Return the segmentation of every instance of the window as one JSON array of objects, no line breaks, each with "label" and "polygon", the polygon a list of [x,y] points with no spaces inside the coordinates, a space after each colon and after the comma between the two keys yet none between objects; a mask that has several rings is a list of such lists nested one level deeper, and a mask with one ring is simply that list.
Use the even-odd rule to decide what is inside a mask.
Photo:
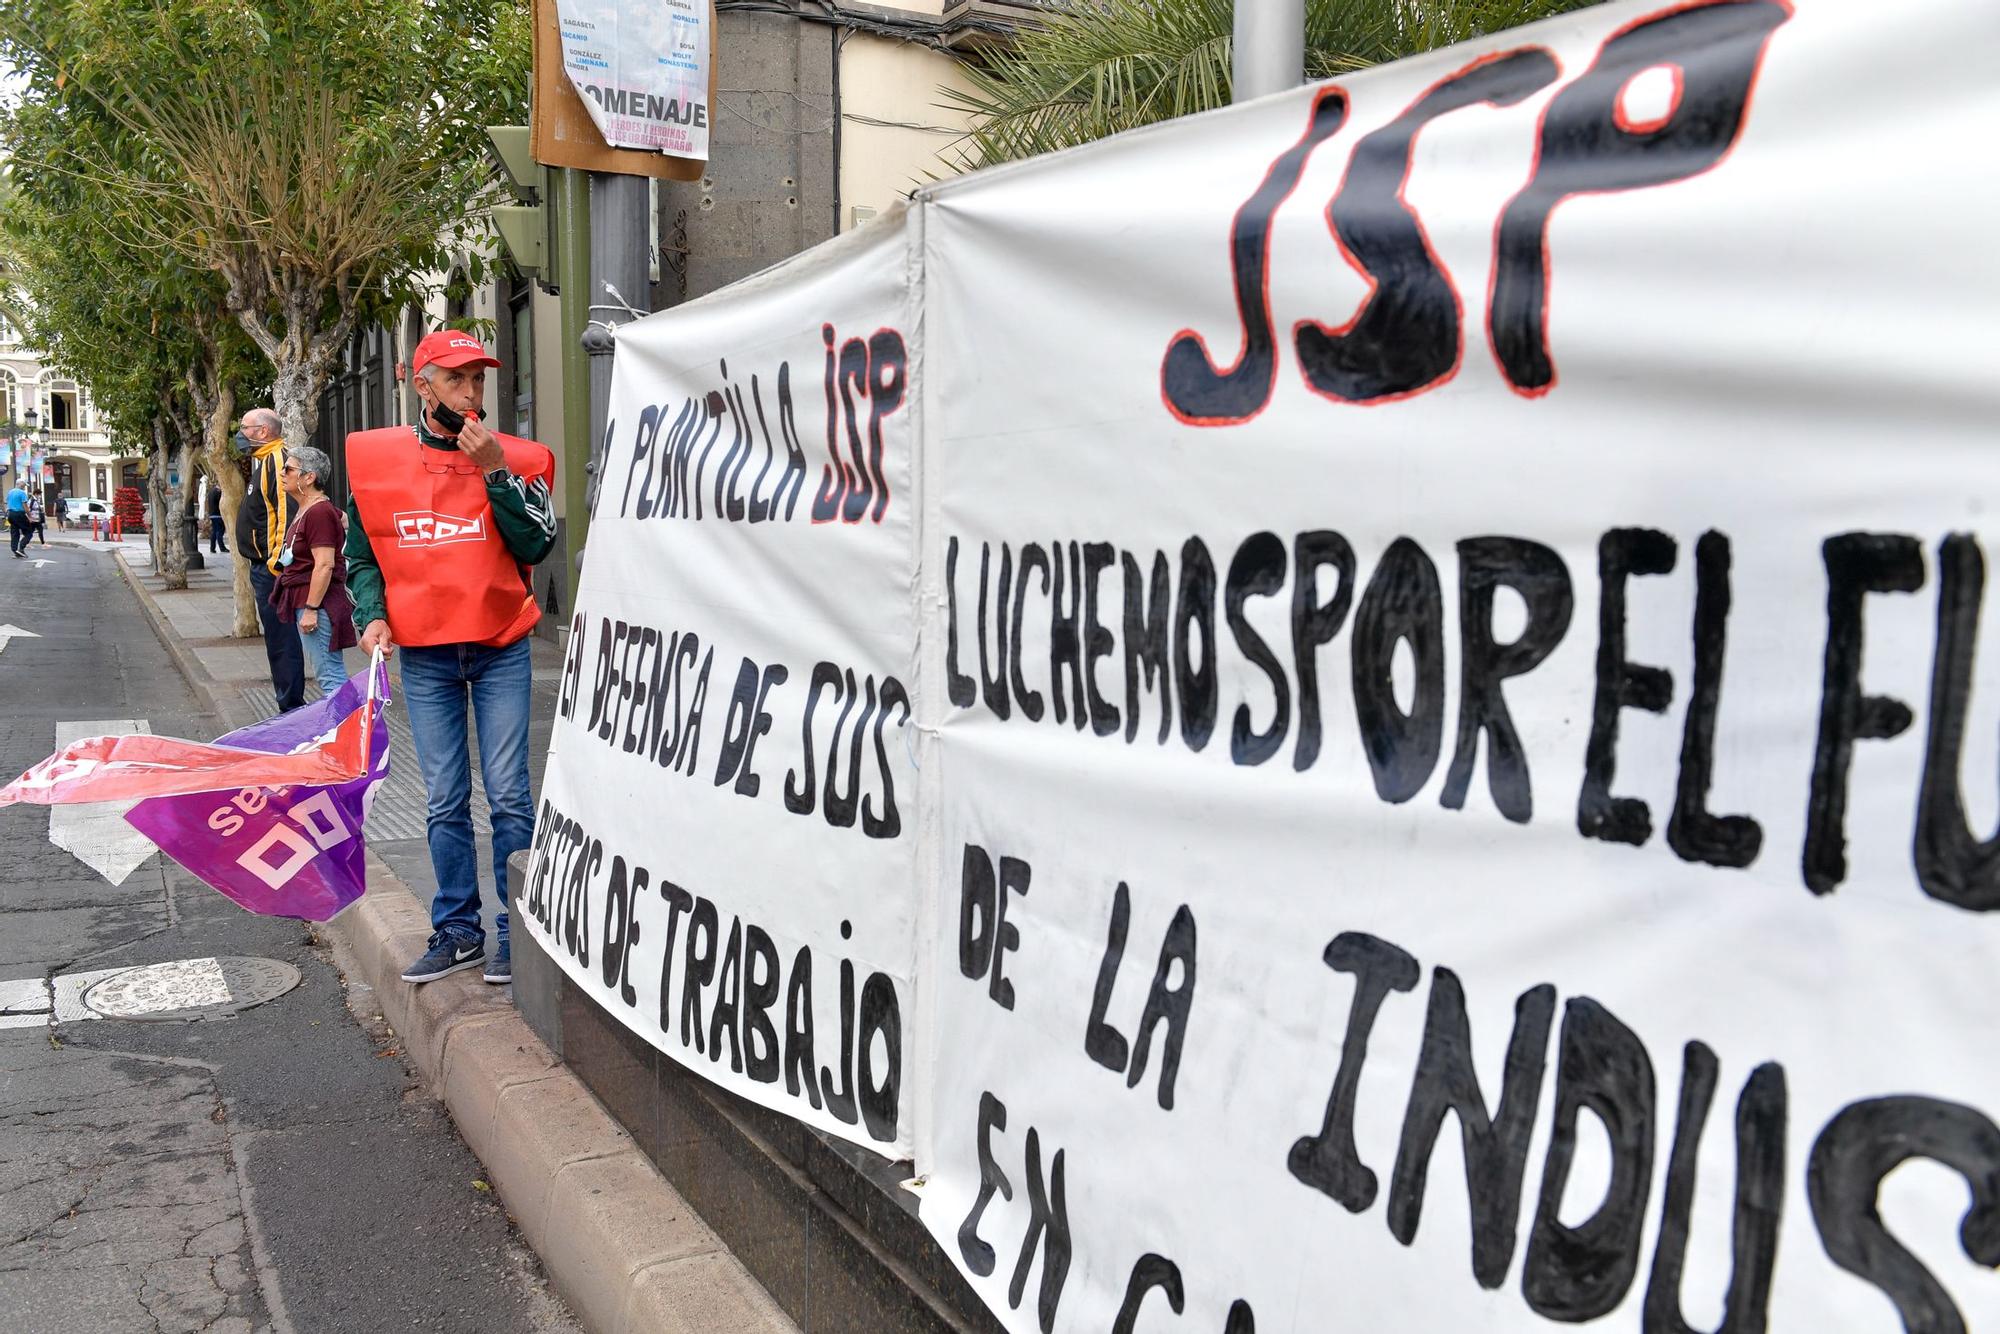
[{"label": "window", "polygon": [[390,335],[385,327],[376,324],[367,331],[363,372],[363,429],[375,429],[390,424],[394,417],[394,409],[386,366],[390,356]]},{"label": "window", "polygon": [[414,376],[411,372],[415,350],[424,333],[423,322],[418,308],[412,307],[405,311],[403,337],[403,358],[399,363],[398,377],[401,383],[399,424],[413,423],[417,420],[419,400],[414,387]]},{"label": "window", "polygon": [[81,418],[78,394],[73,385],[67,388],[51,388],[49,416],[45,424],[54,430],[81,430]]},{"label": "window", "polygon": [[456,267],[451,273],[446,286],[446,325],[455,328],[463,327],[470,315],[471,285],[465,270]]}]

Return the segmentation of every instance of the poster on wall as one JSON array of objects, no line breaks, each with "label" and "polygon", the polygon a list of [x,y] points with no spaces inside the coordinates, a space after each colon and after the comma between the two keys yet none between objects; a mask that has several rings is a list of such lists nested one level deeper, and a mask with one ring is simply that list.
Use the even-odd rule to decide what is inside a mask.
[{"label": "poster on wall", "polygon": [[612,0],[556,0],[564,69],[603,138],[612,147],[650,150],[673,156],[705,160],[709,156],[711,25],[710,0],[659,0],[647,5],[622,5]]},{"label": "poster on wall", "polygon": [[571,622],[529,879],[515,897],[516,918],[609,1013],[678,1061],[748,1098],[895,1157],[912,1150],[911,1012],[916,949],[915,523],[910,292],[901,227],[888,220],[784,267],[773,285],[736,288],[620,331],[606,462],[593,503],[589,557]]},{"label": "poster on wall", "polygon": [[[2000,196],[1969,170],[2000,136],[2000,29],[1970,0],[1622,3],[920,191],[907,213],[621,334],[614,417],[538,840],[539,931],[574,979],[674,1058],[831,1133],[899,1152],[811,1101],[775,1009],[792,982],[728,948],[739,914],[785,959],[812,950],[815,1061],[876,972],[898,1022],[852,1026],[876,1073],[892,1051],[923,1225],[1013,1334],[1545,1328],[1966,1331],[2000,1323],[2000,1023],[1986,998],[2000,972],[2000,621],[1984,605],[2000,384],[1973,350],[2000,346]],[[771,798],[775,781],[808,801],[835,704],[875,720],[839,745],[894,779],[898,835],[867,844]],[[697,775],[659,778],[626,720],[672,687],[675,632],[718,646]],[[817,523],[720,521],[732,476],[762,470],[771,377],[784,365]],[[779,1060],[760,1085],[734,1066],[755,991]],[[899,685],[887,732],[875,697],[831,694],[849,666]],[[755,740],[757,794],[739,793],[730,739]],[[658,885],[713,903],[710,932]],[[855,967],[831,1015],[827,958]]]}]

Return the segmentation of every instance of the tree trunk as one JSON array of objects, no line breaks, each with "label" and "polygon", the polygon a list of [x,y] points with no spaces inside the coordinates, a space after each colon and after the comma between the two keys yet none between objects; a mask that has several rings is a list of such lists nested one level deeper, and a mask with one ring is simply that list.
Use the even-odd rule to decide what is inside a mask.
[{"label": "tree trunk", "polygon": [[190,368],[186,377],[195,405],[192,424],[196,429],[204,466],[220,487],[222,498],[219,513],[224,516],[225,531],[233,552],[228,562],[233,578],[233,620],[230,634],[235,638],[256,638],[261,632],[254,590],[250,582],[249,561],[233,550],[235,519],[248,489],[242,465],[231,453],[229,424],[236,412],[235,388],[219,375],[205,369]]},{"label": "tree trunk", "polygon": [[290,444],[309,444],[316,425],[319,395],[324,385],[324,376],[315,374],[304,364],[282,364],[276,368],[273,380],[273,404],[281,419],[283,438]]},{"label": "tree trunk", "polygon": [[164,573],[164,527],[161,521],[161,493],[164,486],[164,424],[157,416],[151,424],[153,442],[144,476],[144,494],[146,505],[148,543],[154,571]]},{"label": "tree trunk", "polygon": [[[184,490],[187,484],[185,451],[172,444],[166,423],[156,418],[154,425],[155,451],[149,474],[149,489],[151,493],[154,535],[152,543],[158,573],[168,589],[184,589],[188,586],[186,550],[182,513]],[[177,485],[169,479],[176,476],[183,478]]]},{"label": "tree trunk", "polygon": [[344,299],[336,316],[323,327],[318,323],[325,292],[304,289],[286,294],[283,302],[284,332],[280,335],[257,313],[237,309],[239,323],[265,356],[273,371],[273,407],[280,417],[283,438],[290,443],[308,443],[317,424],[320,395],[335,372],[359,316],[352,299]]},{"label": "tree trunk", "polygon": [[[208,442],[205,454],[210,470],[218,480],[222,494],[221,512],[224,516],[228,542],[234,543],[234,519],[247,493],[247,481],[239,465],[229,452],[228,423],[234,412],[234,394],[226,389],[208,420]],[[254,590],[250,581],[250,563],[232,547],[231,565],[233,573],[234,615],[231,633],[234,638],[255,638],[261,634]]]}]

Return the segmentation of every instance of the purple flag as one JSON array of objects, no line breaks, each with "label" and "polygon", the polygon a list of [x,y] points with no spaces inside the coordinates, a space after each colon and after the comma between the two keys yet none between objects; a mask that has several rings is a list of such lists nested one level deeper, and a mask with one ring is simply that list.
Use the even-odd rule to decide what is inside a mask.
[{"label": "purple flag", "polygon": [[[327,921],[361,896],[366,889],[364,823],[377,786],[389,773],[387,720],[378,706],[368,741],[368,765],[364,776],[332,786],[257,787],[146,799],[132,808],[125,818],[178,864],[244,908],[256,914]],[[387,668],[379,659],[327,698],[227,734],[215,744],[274,754],[292,754],[321,743],[373,696],[382,705],[389,701]]]}]

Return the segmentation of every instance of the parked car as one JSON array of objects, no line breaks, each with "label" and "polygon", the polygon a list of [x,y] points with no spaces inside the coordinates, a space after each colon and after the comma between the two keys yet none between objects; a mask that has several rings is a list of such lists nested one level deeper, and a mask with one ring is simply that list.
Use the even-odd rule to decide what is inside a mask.
[{"label": "parked car", "polygon": [[73,497],[65,497],[66,509],[65,519],[69,523],[88,527],[93,517],[108,519],[112,514],[112,507],[109,501],[101,499]]}]

